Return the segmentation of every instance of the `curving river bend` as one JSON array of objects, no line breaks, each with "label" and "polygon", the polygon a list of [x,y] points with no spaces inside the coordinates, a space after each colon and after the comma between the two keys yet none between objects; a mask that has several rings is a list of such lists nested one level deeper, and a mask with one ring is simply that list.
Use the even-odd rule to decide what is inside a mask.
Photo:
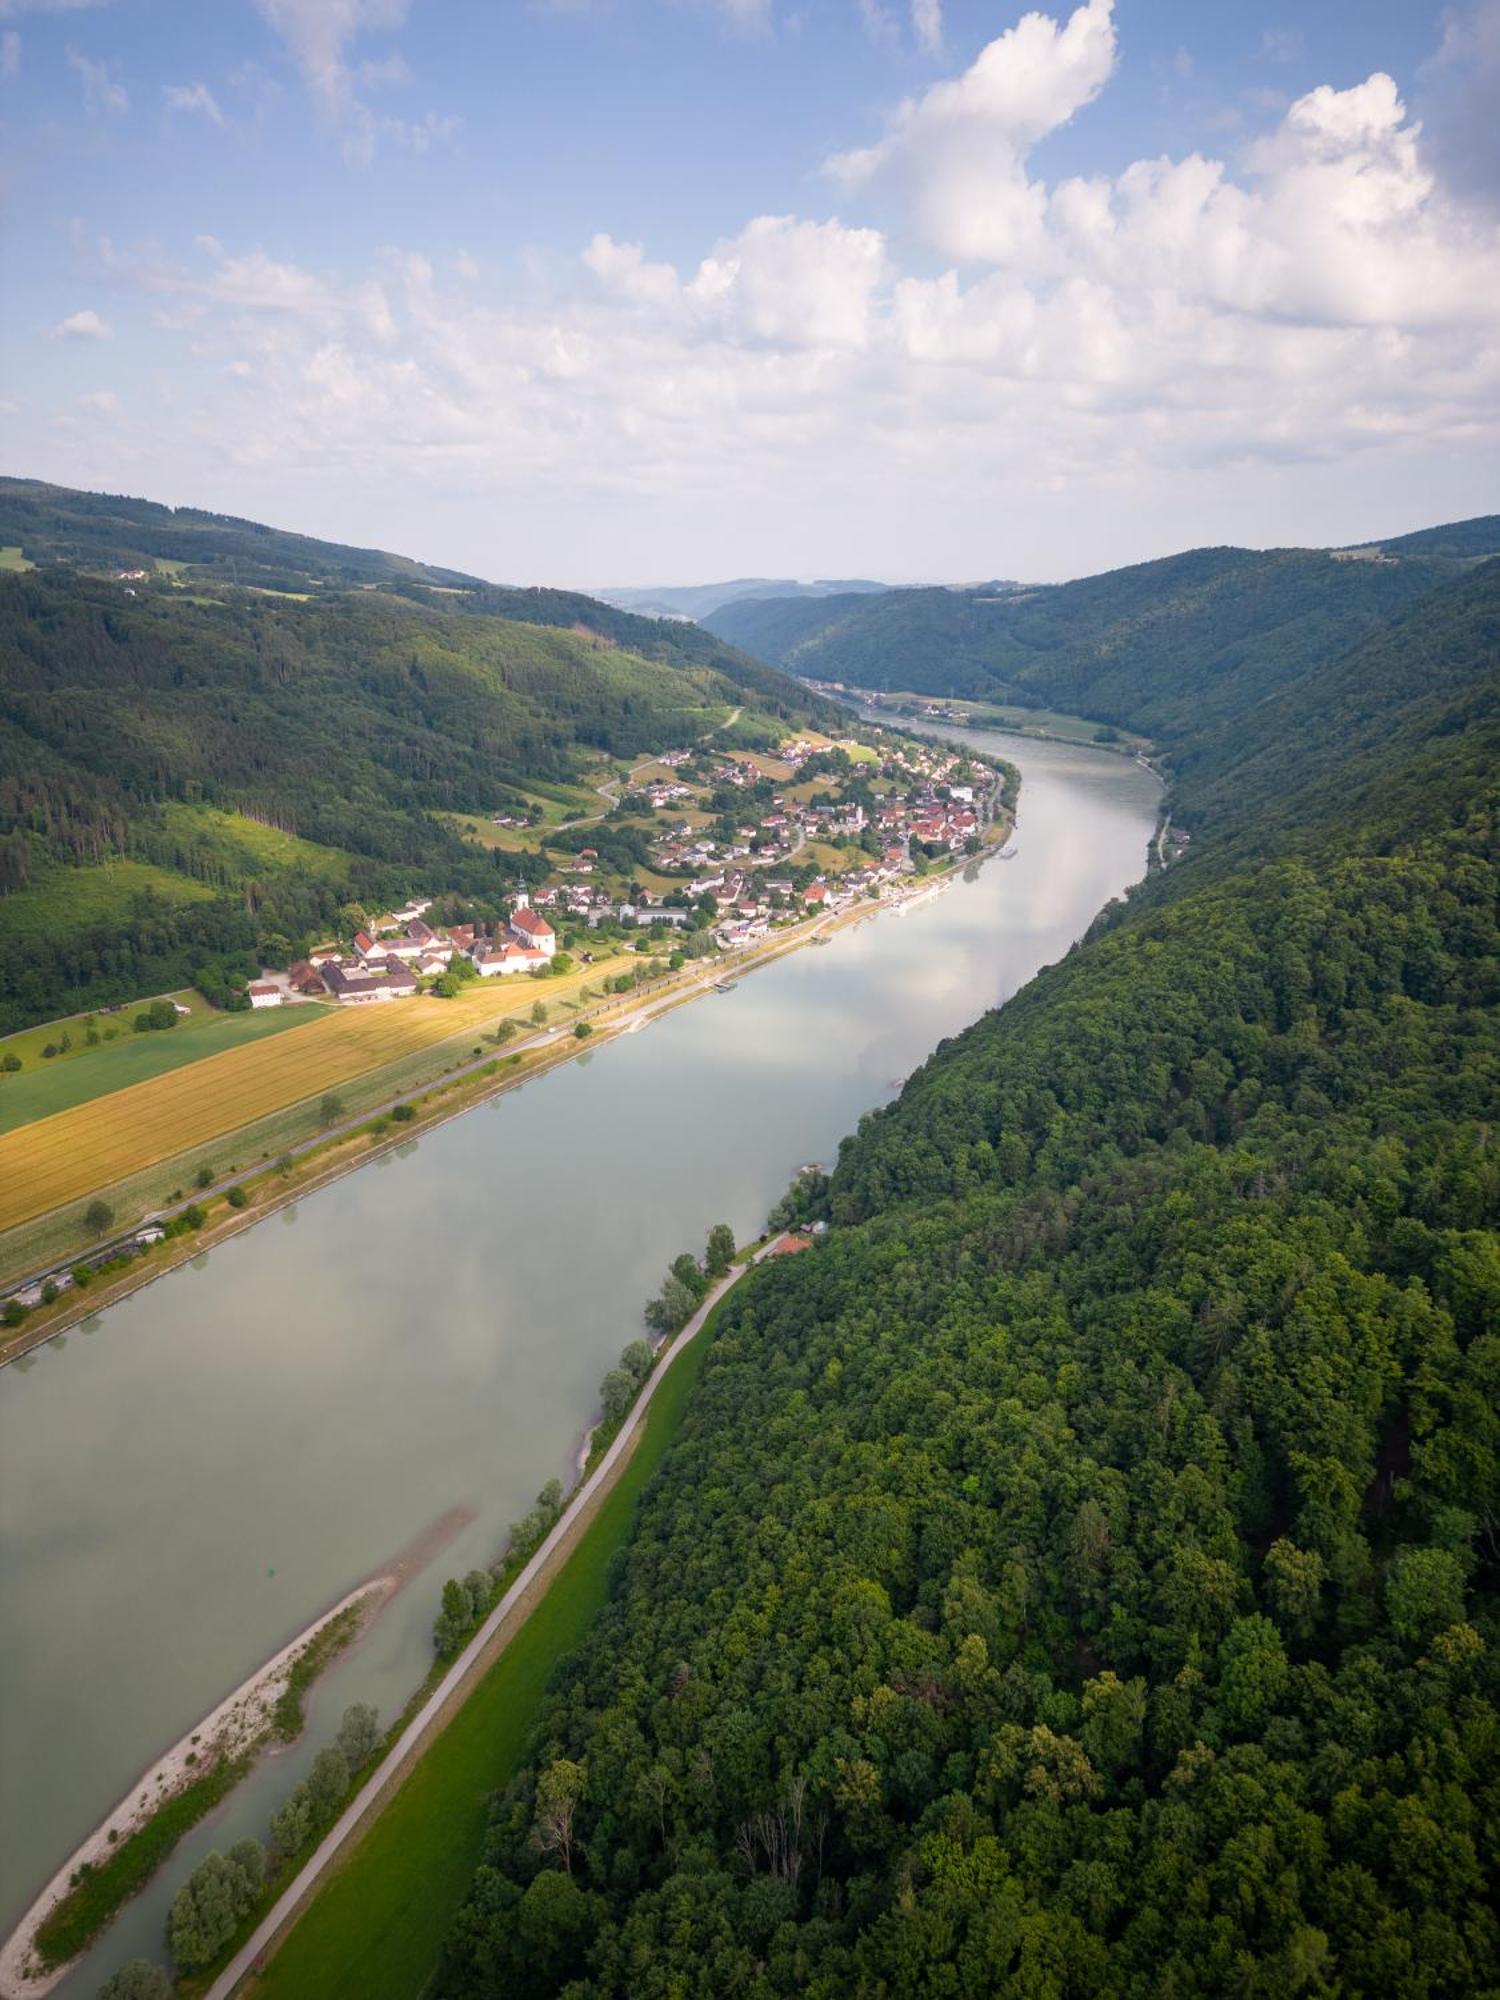
[{"label": "curving river bend", "polygon": [[639,1328],[640,1309],[671,1257],[722,1218],[750,1237],[801,1162],[833,1159],[839,1139],[935,1046],[1064,953],[1104,903],[1143,873],[1160,787],[1139,764],[1101,751],[933,726],[931,732],[1006,755],[1024,774],[1013,861],[990,861],[931,902],[855,926],[486,1105],[281,1213],[0,1373],[0,1864],[0,1937],[46,1879],[164,1746],[355,1582],[378,1570],[448,1509],[473,1508],[473,1520],[317,1687],[306,1734],[294,1749],[268,1760],[199,1828],[57,1993],[87,1995],[128,1956],[164,1956],[162,1929],[171,1893],[208,1849],[257,1834],[355,1698],[398,1713],[430,1661],[430,1628],[441,1578],[487,1561],[546,1478],[567,1474],[601,1375]]}]

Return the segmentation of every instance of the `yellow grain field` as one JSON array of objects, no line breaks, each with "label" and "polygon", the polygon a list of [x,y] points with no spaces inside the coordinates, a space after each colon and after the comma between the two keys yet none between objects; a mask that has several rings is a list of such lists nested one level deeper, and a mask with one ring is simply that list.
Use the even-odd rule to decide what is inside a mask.
[{"label": "yellow grain field", "polygon": [[504,1016],[524,1016],[539,997],[550,1009],[610,968],[602,962],[542,984],[525,978],[494,986],[473,986],[448,1002],[428,997],[344,1010],[267,1039],[220,1052],[0,1135],[0,1230],[9,1229],[264,1117],[440,1042],[493,1025]]}]

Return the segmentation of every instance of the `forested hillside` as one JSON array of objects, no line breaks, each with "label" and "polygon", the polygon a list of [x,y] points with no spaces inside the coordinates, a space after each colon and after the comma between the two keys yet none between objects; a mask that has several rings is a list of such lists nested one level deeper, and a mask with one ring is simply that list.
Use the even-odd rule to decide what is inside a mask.
[{"label": "forested hillside", "polygon": [[1167,738],[1216,722],[1231,727],[1258,702],[1374,632],[1456,577],[1479,554],[1500,552],[1500,517],[1487,517],[1392,543],[1381,559],[1325,551],[1204,549],[1042,590],[896,590],[871,599],[750,603],[726,607],[706,622],[716,634],[810,678],[865,687],[1004,699],[1081,714]]},{"label": "forested hillside", "polygon": [[473,588],[480,580],[383,552],[321,541],[232,517],[189,508],[175,509],[132,497],[89,493],[26,479],[0,478],[0,547],[15,547],[26,561],[38,565],[59,563],[106,572],[143,568],[198,581],[287,590],[411,581],[448,588]]},{"label": "forested hillside", "polygon": [[1500,1986],[1500,1173],[1496,802],[1500,767],[1500,564],[1488,565],[1353,649],[1301,640],[1303,664],[1226,739],[1184,714],[1175,739],[1200,824],[1192,853],[1014,1000],[947,1044],[844,1147],[822,1205],[832,1227],[810,1253],[769,1263],[732,1294],[681,1434],[649,1493],[609,1608],[553,1686],[529,1766],[496,1806],[488,1851],[438,1981],[443,1995],[1133,1995],[1475,1995]]},{"label": "forested hillside", "polygon": [[497,896],[519,864],[467,842],[439,815],[526,807],[531,787],[564,786],[601,753],[623,757],[689,744],[743,710],[741,732],[832,719],[837,711],[778,670],[749,659],[697,628],[648,621],[568,593],[470,590],[457,597],[410,584],[289,594],[152,580],[126,583],[54,564],[0,578],[0,1029],[197,980],[219,994],[232,967],[242,973],[316,940],[344,909],[420,892]]}]

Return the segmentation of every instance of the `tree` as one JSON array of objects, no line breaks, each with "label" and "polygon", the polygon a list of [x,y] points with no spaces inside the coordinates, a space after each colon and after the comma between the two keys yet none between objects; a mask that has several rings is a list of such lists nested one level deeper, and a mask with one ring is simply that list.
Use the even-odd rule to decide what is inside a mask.
[{"label": "tree", "polygon": [[1414,1547],[1401,1551],[1393,1563],[1385,1585],[1385,1605],[1393,1633],[1407,1645],[1421,1644],[1443,1629],[1463,1621],[1465,1610],[1464,1571],[1457,1557],[1444,1548]]},{"label": "tree", "polygon": [[232,1938],[239,1920],[259,1892],[263,1866],[259,1844],[249,1840],[238,1844],[228,1857],[213,1851],[194,1869],[173,1902],[168,1921],[168,1937],[174,1960],[187,1972],[210,1963]]},{"label": "tree", "polygon": [[243,1210],[248,1204],[250,1198],[242,1185],[235,1183],[229,1187],[226,1193],[226,1201],[229,1207],[236,1210]]},{"label": "tree", "polygon": [[351,1772],[360,1770],[375,1753],[381,1742],[378,1710],[369,1703],[353,1703],[344,1710],[336,1742]]},{"label": "tree", "polygon": [[672,1276],[697,1300],[702,1298],[708,1288],[708,1281],[702,1268],[690,1252],[683,1251],[673,1262],[670,1268]]},{"label": "tree", "polygon": [[1280,1538],[1266,1552],[1264,1570],[1267,1596],[1278,1623],[1296,1638],[1305,1639],[1310,1636],[1317,1622],[1323,1589],[1327,1580],[1327,1566],[1316,1551],[1302,1549],[1288,1539]]},{"label": "tree", "polygon": [[96,1198],[89,1205],[85,1212],[85,1224],[91,1234],[97,1237],[103,1235],[110,1230],[115,1221],[115,1213],[112,1207],[101,1198]]},{"label": "tree", "polygon": [[456,1578],[450,1578],[443,1585],[440,1610],[434,1625],[434,1645],[440,1657],[448,1657],[456,1652],[473,1627],[474,1619],[472,1604],[465,1586]]},{"label": "tree", "polygon": [[309,1796],[315,1816],[321,1822],[332,1818],[348,1791],[350,1782],[349,1766],[341,1749],[331,1746],[320,1751],[315,1758],[307,1779]]},{"label": "tree", "polygon": [[278,1853],[284,1857],[295,1855],[305,1846],[313,1831],[315,1823],[313,1804],[307,1783],[303,1780],[295,1787],[282,1807],[271,1816],[270,1829],[273,1843]]},{"label": "tree", "polygon": [[125,1964],[99,1989],[97,2000],[170,2000],[172,1984],[165,1972],[154,1961],[138,1958]]},{"label": "tree", "polygon": [[201,1190],[207,1189],[213,1184],[215,1176],[213,1167],[206,1163],[196,1170],[194,1177],[194,1185]]},{"label": "tree", "polygon": [[548,1017],[547,1005],[539,998],[533,1004],[530,1010],[530,1020],[535,1025],[544,1024]]},{"label": "tree", "polygon": [[717,1279],[727,1274],[732,1266],[736,1248],[733,1230],[727,1223],[720,1222],[712,1226],[708,1235],[704,1267],[711,1278]]},{"label": "tree", "polygon": [[573,1034],[578,1039],[585,1039],[592,1035],[593,1031],[592,1025],[586,1021],[580,1020],[575,1023]]},{"label": "tree", "polygon": [[7,1051],[0,1061],[0,1069],[9,1074],[17,1073],[23,1068],[22,1059],[12,1051]]},{"label": "tree", "polygon": [[531,1843],[537,1851],[559,1862],[566,1873],[571,1874],[574,1819],[587,1782],[585,1764],[565,1759],[556,1759],[538,1777]]},{"label": "tree", "polygon": [[328,1092],[321,1097],[319,1108],[319,1122],[325,1128],[339,1121],[343,1117],[346,1107],[343,1099],[337,1092]]}]

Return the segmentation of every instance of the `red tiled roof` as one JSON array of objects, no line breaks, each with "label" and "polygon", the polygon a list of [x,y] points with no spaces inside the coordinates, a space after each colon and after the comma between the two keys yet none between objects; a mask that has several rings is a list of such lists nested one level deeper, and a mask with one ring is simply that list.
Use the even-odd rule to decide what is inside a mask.
[{"label": "red tiled roof", "polygon": [[549,923],[529,908],[515,910],[510,920],[512,928],[529,935],[538,936],[549,936],[553,934]]}]

